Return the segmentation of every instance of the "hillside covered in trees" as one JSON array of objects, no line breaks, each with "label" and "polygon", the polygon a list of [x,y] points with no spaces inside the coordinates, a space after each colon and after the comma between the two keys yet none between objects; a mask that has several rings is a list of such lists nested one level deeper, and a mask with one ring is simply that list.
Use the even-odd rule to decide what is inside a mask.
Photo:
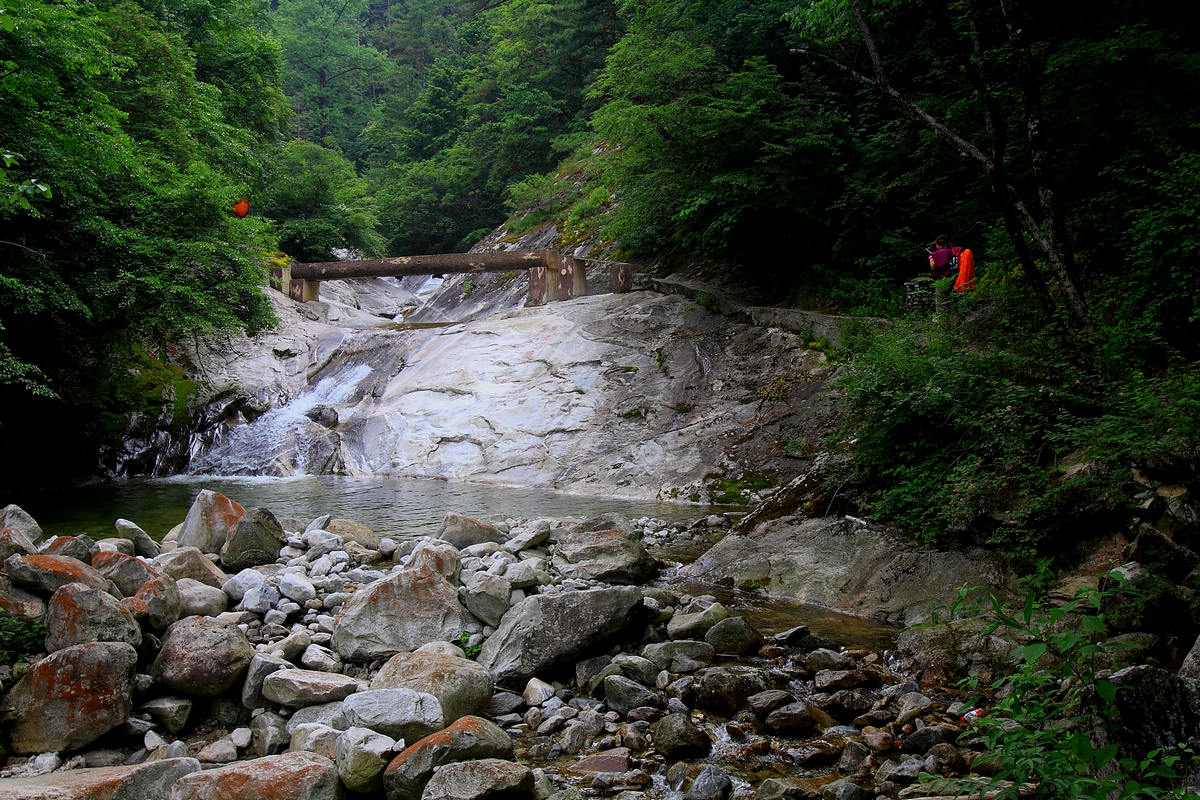
[{"label": "hillside covered in trees", "polygon": [[[857,441],[830,481],[859,489],[867,510],[928,540],[975,539],[1033,553],[1127,504],[1130,466],[1190,485],[1200,464],[1200,261],[1200,130],[1200,12],[1193,5],[1133,0],[1043,3],[1020,0],[311,0],[161,0],[73,2],[6,0],[0,8],[0,434],[9,445],[8,473],[57,480],[88,475],[99,443],[122,433],[128,412],[185,414],[190,386],[172,362],[195,336],[272,324],[259,288],[271,259],[326,260],[339,248],[378,255],[462,251],[505,220],[513,235],[552,221],[563,243],[614,242],[624,259],[670,266],[704,262],[769,291],[774,302],[819,310],[891,317],[895,325],[844,346],[849,412],[838,442]],[[903,282],[926,270],[923,245],[943,231],[974,250],[980,265],[979,289],[956,300],[954,325],[933,327],[902,312]],[[251,203],[245,219],[230,212],[242,197]]]}]

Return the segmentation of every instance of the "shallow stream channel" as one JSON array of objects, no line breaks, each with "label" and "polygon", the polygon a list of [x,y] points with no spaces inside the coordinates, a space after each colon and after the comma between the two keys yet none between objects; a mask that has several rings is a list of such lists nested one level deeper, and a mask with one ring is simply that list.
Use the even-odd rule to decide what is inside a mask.
[{"label": "shallow stream channel", "polygon": [[[48,534],[112,537],[116,518],[132,520],[157,540],[182,521],[200,489],[218,491],[246,507],[265,507],[278,517],[305,521],[327,514],[360,522],[381,535],[401,541],[436,535],[446,512],[486,519],[592,516],[611,513],[631,519],[649,518],[668,523],[683,523],[716,513],[735,516],[741,509],[636,501],[483,483],[380,476],[356,477],[324,475],[288,478],[189,476],[98,484],[51,492],[21,499],[19,504],[35,518]],[[668,565],[658,583],[694,595],[711,594],[769,635],[801,625],[848,647],[881,650],[891,646],[896,627],[836,612],[817,606],[774,599],[711,584],[686,583],[675,577],[675,565],[691,562],[716,540],[699,534],[648,549]]]}]

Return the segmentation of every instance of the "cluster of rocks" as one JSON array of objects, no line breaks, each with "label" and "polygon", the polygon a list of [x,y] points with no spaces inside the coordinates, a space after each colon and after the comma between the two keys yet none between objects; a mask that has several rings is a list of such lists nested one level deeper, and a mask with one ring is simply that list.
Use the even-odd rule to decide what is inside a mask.
[{"label": "cluster of rocks", "polygon": [[0,606],[6,615],[45,620],[47,653],[6,675],[7,745],[16,758],[0,781],[0,800],[102,797],[175,800],[385,797],[389,800],[567,799],[593,793],[714,800],[732,797],[853,799],[924,793],[920,775],[961,776],[980,767],[978,751],[958,740],[966,725],[954,701],[895,675],[879,652],[849,651],[800,627],[768,638],[711,596],[694,597],[647,584],[659,568],[642,540],[660,541],[668,527],[652,520],[539,520],[489,524],[450,513],[437,537],[397,542],[349,521],[323,517],[304,525],[205,491],[160,547],[131,523],[120,521],[113,540],[44,536],[33,520],[12,505],[0,514]]}]

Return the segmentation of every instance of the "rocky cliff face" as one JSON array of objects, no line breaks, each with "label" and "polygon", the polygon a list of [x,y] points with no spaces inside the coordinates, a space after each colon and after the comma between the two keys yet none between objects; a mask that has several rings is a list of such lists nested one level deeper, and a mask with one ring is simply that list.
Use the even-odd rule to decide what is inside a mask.
[{"label": "rocky cliff face", "polygon": [[[784,330],[736,323],[687,298],[644,291],[622,295],[598,294],[530,309],[521,308],[526,277],[522,274],[467,277],[322,283],[322,302],[299,304],[272,292],[281,326],[260,338],[223,340],[193,353],[192,371],[202,390],[190,433],[170,440],[168,468],[214,474],[392,474],[494,482],[631,498],[699,501],[753,499],[753,491],[789,477],[800,465],[780,446],[791,430],[812,429],[830,367],[801,338]],[[156,463],[145,452],[168,449],[159,438],[129,443],[130,463]]]}]

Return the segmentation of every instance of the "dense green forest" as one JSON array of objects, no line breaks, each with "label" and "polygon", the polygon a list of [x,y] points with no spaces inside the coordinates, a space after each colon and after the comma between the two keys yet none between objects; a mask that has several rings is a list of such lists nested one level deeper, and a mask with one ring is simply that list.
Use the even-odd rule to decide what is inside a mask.
[{"label": "dense green forest", "polygon": [[[464,250],[507,218],[512,235],[553,222],[564,244],[612,244],[627,259],[670,265],[704,262],[771,292],[775,301],[826,311],[891,317],[895,324],[845,343],[848,424],[831,443],[858,441],[831,482],[857,488],[868,510],[929,540],[980,540],[1035,554],[1125,511],[1131,465],[1186,485],[1200,467],[1200,262],[1200,7],[1144,0],[1038,3],[1020,0],[299,0],[2,1],[0,14],[0,423],[14,472],[66,478],[91,470],[98,442],[121,432],[125,413],[183,410],[189,389],[171,359],[193,336],[272,324],[259,288],[270,258],[327,259],[339,248],[393,254]],[[902,284],[925,269],[924,244],[943,231],[976,251],[980,287],[956,300],[949,325],[903,314]],[[251,201],[247,218],[229,211],[241,197]]]}]

